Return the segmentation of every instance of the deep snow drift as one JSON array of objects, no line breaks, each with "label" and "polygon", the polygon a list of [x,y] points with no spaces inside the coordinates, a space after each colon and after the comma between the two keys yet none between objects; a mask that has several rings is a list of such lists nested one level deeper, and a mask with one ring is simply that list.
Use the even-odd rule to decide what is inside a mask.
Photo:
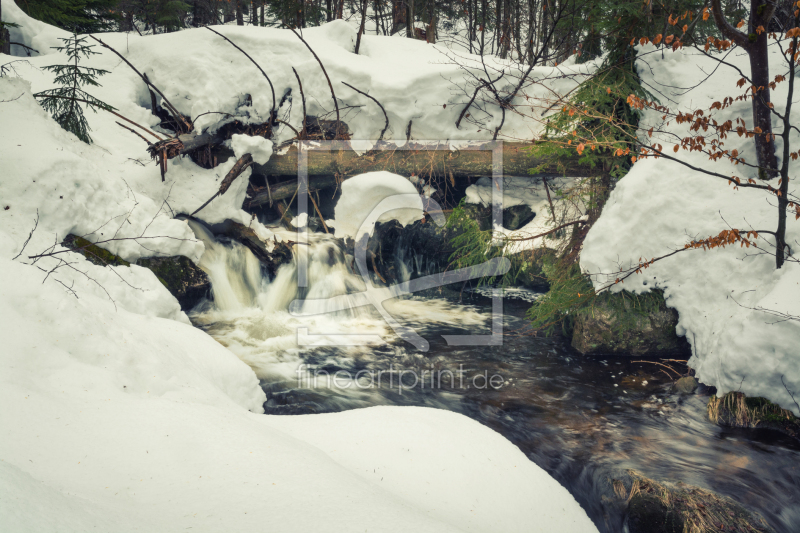
[{"label": "deep snow drift", "polygon": [[[553,531],[582,533],[596,530],[575,500],[557,483],[499,434],[462,416],[432,409],[376,408],[337,414],[274,419],[261,414],[265,397],[251,368],[206,334],[190,326],[174,299],[149,270],[137,267],[99,267],[70,252],[42,258],[33,266],[31,258],[71,234],[87,234],[92,241],[118,237],[104,246],[130,260],[145,256],[182,254],[198,261],[206,249],[187,224],[172,215],[193,210],[213,194],[233,161],[207,171],[187,160],[172,159],[165,184],[144,154],[144,142],[116,125],[111,115],[88,113],[95,145],[84,145],[50,119],[31,95],[50,86],[51,76],[38,68],[64,60],[47,49],[66,33],[28,19],[12,4],[4,3],[4,16],[23,25],[13,36],[47,54],[14,64],[17,76],[0,77],[0,199],[0,329],[4,349],[0,353],[0,426],[11,430],[0,441],[0,521],[8,531],[254,531],[272,527],[285,531],[497,531]],[[245,92],[253,95],[256,109],[265,110],[264,84],[235,50],[208,31],[195,30],[144,39],[122,34],[102,36],[145,70],[186,113],[235,110]],[[379,57],[355,56],[348,49],[351,30],[334,24],[306,33],[334,76],[355,79],[359,87],[392,87],[398,96],[383,102],[400,121],[419,113],[444,113],[412,102],[414,93],[429,95],[445,67],[429,63],[435,52],[423,44],[365,39],[364,48]],[[288,31],[226,28],[265,65],[275,65],[281,80],[290,80],[290,63],[299,66],[311,107],[326,98],[314,62]],[[106,52],[86,64],[113,71],[93,93],[139,123],[153,125],[143,85],[116,57]],[[241,209],[249,172],[201,213],[205,221],[240,220],[268,239],[273,234]],[[367,110],[346,119],[363,136],[372,135],[369,101]],[[419,121],[422,135],[439,136],[438,124],[452,123],[450,109],[446,120]],[[418,73],[403,79],[408,85],[395,88],[404,69]],[[400,66],[389,69],[385,54],[395,54]],[[273,147],[261,142],[260,156],[267,157]],[[362,102],[345,90],[341,95]]]},{"label": "deep snow drift", "polygon": [[[663,288],[667,303],[681,314],[677,333],[686,336],[694,351],[689,363],[701,381],[717,387],[719,392],[740,391],[748,395],[765,397],[800,415],[800,321],[786,321],[753,308],[767,309],[800,317],[800,264],[788,262],[776,271],[774,257],[737,245],[723,249],[686,251],[664,260],[614,286],[614,290],[648,291],[653,288]],[[678,249],[691,240],[708,238],[730,228],[776,230],[778,217],[773,195],[753,189],[735,190],[724,180],[694,172],[674,161],[649,159],[638,161],[615,188],[598,221],[587,235],[580,261],[585,272],[611,274],[594,276],[596,288],[613,281],[620,266],[625,268]],[[700,108],[707,110],[713,102],[742,93],[736,86],[740,73],[692,51],[653,53],[653,45],[644,46],[638,66],[645,86],[663,90],[662,103],[676,111]],[[752,169],[723,160],[713,164],[703,153],[680,151],[677,155],[694,166],[743,177],[756,177]],[[737,103],[713,115],[719,123],[741,117],[753,125],[750,100]],[[725,140],[725,149],[736,149],[751,163],[755,162],[754,141],[732,134]],[[800,248],[800,223],[790,214],[787,223],[787,240],[796,256]],[[678,136],[659,139],[671,155],[675,139],[689,135],[688,127],[673,122],[665,128]],[[787,83],[782,83],[770,95],[776,110],[782,113],[786,105]],[[775,45],[770,57],[771,74],[785,74],[785,63]],[[800,162],[790,162],[791,192],[799,193]],[[725,59],[746,72],[750,71],[747,56],[739,51]],[[662,113],[647,111],[642,120],[643,129],[660,124]],[[775,240],[763,233],[758,240],[760,247],[771,251]],[[793,131],[793,151],[800,147],[800,135]],[[711,73],[709,78],[691,91],[679,89],[692,86]],[[778,154],[782,153],[782,139],[777,139]],[[775,133],[783,131],[774,119]]]}]

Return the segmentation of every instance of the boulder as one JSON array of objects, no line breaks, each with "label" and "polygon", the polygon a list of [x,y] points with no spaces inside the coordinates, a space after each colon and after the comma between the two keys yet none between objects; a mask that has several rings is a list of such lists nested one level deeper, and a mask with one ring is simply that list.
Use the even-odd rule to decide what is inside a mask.
[{"label": "boulder", "polygon": [[207,274],[185,256],[170,256],[168,257],[155,257],[141,258],[136,261],[137,265],[150,269],[177,300],[184,311],[191,309],[203,298],[207,295],[211,285]]},{"label": "boulder", "polygon": [[698,385],[697,379],[692,376],[687,376],[679,379],[674,383],[673,388],[674,391],[680,394],[692,394],[697,389]]},{"label": "boulder", "polygon": [[[138,259],[135,264],[151,270],[168,290],[178,301],[184,311],[192,308],[205,296],[210,288],[210,281],[207,275],[187,257],[181,256],[166,256],[164,257],[151,257]],[[62,241],[63,246],[83,255],[92,263],[102,266],[122,266],[129,267],[130,263],[121,258],[81,237],[70,234]]]},{"label": "boulder", "polygon": [[643,295],[637,295],[627,292],[601,294],[590,307],[583,309],[575,315],[572,342],[572,346],[581,353],[587,355],[608,355],[672,357],[690,354],[691,350],[686,340],[676,334],[678,315],[676,310],[667,307],[661,291],[655,290]]}]

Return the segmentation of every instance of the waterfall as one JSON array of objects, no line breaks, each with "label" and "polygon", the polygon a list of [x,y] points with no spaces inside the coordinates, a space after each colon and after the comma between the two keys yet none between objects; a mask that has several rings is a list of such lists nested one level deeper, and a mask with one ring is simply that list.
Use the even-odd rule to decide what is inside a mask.
[{"label": "waterfall", "polygon": [[[208,274],[211,281],[214,305],[218,311],[240,311],[246,308],[256,307],[267,313],[286,311],[293,300],[306,300],[301,309],[315,313],[328,313],[327,298],[359,292],[365,289],[364,282],[352,271],[352,258],[346,254],[339,241],[326,234],[309,234],[308,253],[307,287],[298,287],[298,266],[295,258],[290,264],[281,265],[272,281],[262,272],[261,262],[246,247],[235,241],[221,243],[203,225],[189,220],[189,225],[206,248],[198,266]],[[353,316],[363,311],[351,305],[349,310],[340,311],[338,315]]]},{"label": "waterfall", "polygon": [[252,306],[263,289],[265,279],[262,275],[262,269],[260,261],[245,247],[237,242],[225,243],[218,242],[215,238],[202,224],[189,220],[189,225],[196,235],[205,245],[205,251],[199,262],[200,268],[207,273],[211,281],[214,303],[219,310],[226,311],[236,311]]}]

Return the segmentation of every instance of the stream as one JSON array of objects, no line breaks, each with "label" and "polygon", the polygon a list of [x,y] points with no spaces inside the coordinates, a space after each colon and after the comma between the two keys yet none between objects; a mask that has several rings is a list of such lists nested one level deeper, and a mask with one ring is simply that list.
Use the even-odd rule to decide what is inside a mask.
[{"label": "stream", "polygon": [[[524,290],[507,291],[504,301],[502,346],[449,346],[441,335],[490,334],[492,303],[485,290],[462,293],[460,299],[428,293],[424,296],[405,296],[386,301],[385,308],[402,324],[411,327],[431,343],[428,352],[419,351],[398,337],[374,309],[360,306],[328,313],[333,307],[324,299],[364,291],[364,282],[350,270],[351,260],[332,237],[310,233],[308,287],[298,287],[296,265],[282,265],[273,280],[262,274],[259,261],[239,243],[217,241],[202,225],[190,223],[207,248],[200,265],[210,276],[214,301],[203,302],[190,313],[191,321],[231,350],[255,371],[267,395],[266,414],[298,414],[332,412],[378,405],[409,405],[439,408],[462,413],[501,433],[570,491],[602,532],[626,532],[624,509],[611,484],[630,468],[654,480],[683,481],[728,497],[763,516],[778,533],[797,532],[800,522],[800,448],[795,441],[767,432],[721,428],[709,422],[706,415],[707,394],[680,396],[671,391],[675,376],[654,362],[635,362],[630,359],[586,357],[574,351],[562,337],[535,337],[523,315],[536,295]],[[405,250],[397,269],[410,275],[426,275],[424,261]],[[301,316],[287,311],[294,300],[300,300]]]}]

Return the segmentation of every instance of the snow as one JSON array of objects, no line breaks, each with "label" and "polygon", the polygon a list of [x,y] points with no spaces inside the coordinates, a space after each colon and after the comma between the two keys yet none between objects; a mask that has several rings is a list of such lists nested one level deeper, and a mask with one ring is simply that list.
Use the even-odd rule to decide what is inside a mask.
[{"label": "snow", "polygon": [[[517,230],[509,230],[497,223],[493,229],[495,239],[509,239],[505,245],[505,252],[511,254],[543,247],[558,248],[567,237],[555,237],[551,235],[543,237],[530,238],[550,231],[556,226],[543,179],[539,177],[504,176],[502,205],[503,209],[526,204],[535,215],[531,221]],[[583,217],[583,212],[580,208],[580,202],[568,201],[566,197],[572,188],[579,186],[582,180],[568,177],[546,177],[557,220],[561,223]],[[492,205],[493,191],[492,178],[484,177],[466,189],[466,202],[488,207]],[[513,239],[528,239],[514,242]]]},{"label": "snow", "polygon": [[[689,362],[701,382],[715,386],[720,394],[733,390],[767,398],[800,415],[800,355],[797,350],[800,333],[799,321],[784,321],[757,308],[800,316],[800,264],[788,263],[776,271],[774,257],[737,245],[723,249],[686,251],[657,263],[613,288],[641,292],[662,288],[668,305],[679,312],[678,335],[685,335],[694,352]],[[673,161],[647,159],[638,161],[629,173],[618,183],[600,217],[586,238],[580,261],[584,271],[594,274],[596,288],[614,280],[616,270],[681,248],[690,240],[707,238],[729,228],[772,230],[778,225],[774,197],[752,189],[734,190],[726,181],[695,172]],[[726,96],[738,96],[738,72],[710,60],[687,51],[661,54],[648,45],[640,69],[644,84],[664,90],[672,109],[706,108]],[[723,161],[713,164],[701,153],[680,151],[680,158],[694,166],[751,178],[752,170]],[[750,101],[737,103],[713,116],[720,122],[740,116],[752,125]],[[750,163],[755,161],[753,141],[732,135],[725,142],[725,149],[738,149]],[[796,255],[800,236],[800,224],[790,215],[787,224],[787,241]],[[783,83],[772,94],[772,101],[779,113],[785,108],[787,84]],[[770,55],[772,74],[785,73],[777,48]],[[727,60],[747,72],[749,67],[746,55],[733,53]],[[641,127],[660,124],[660,113],[645,112]],[[714,70],[709,79],[691,91],[670,90],[663,86],[690,87]],[[666,128],[681,138],[688,134],[687,128],[673,123]],[[763,233],[758,240],[760,247],[770,251],[771,237]],[[800,164],[790,162],[790,177],[800,174]],[[670,153],[675,139],[664,138],[661,142]],[[793,147],[800,145],[800,135],[793,133]],[[795,195],[798,191],[796,180],[791,185]],[[779,155],[783,145],[779,138],[777,145]],[[782,129],[774,122],[776,133]]]},{"label": "snow", "polygon": [[267,163],[273,152],[273,144],[270,140],[260,137],[246,135],[234,134],[230,141],[230,145],[235,154],[237,160],[244,155],[248,153],[252,156],[253,160],[256,164],[263,165]]},{"label": "snow", "polygon": [[355,519],[359,528],[384,531],[494,531],[498,522],[507,531],[558,531],[582,533],[596,530],[571,496],[501,435],[461,415],[427,408],[376,408],[337,414],[296,417],[272,417],[259,414],[265,397],[252,370],[203,332],[178,322],[116,311],[104,300],[88,297],[77,299],[42,284],[34,268],[0,259],[0,279],[15,281],[0,285],[0,312],[4,348],[0,362],[0,425],[13,429],[13,438],[0,439],[0,520],[9,531],[175,531],[184,529],[257,531],[266,523],[285,531],[340,531]]},{"label": "snow", "polygon": [[[423,217],[423,205],[415,186],[406,177],[384,171],[366,173],[352,177],[342,183],[342,194],[335,207],[333,226],[337,237],[348,236],[357,240],[360,235],[359,230],[366,221],[365,232],[372,236],[375,223],[397,220],[403,227]],[[382,212],[372,213],[380,203]],[[418,196],[409,203],[409,195]]]},{"label": "snow", "polygon": [[[60,128],[40,107],[31,94],[52,87],[52,78],[40,67],[64,61],[50,49],[66,33],[27,18],[13,3],[4,2],[3,17],[24,27],[11,30],[13,39],[35,47],[42,53],[14,66],[17,77],[0,77],[0,199],[0,334],[4,344],[0,356],[0,425],[13,431],[0,441],[0,521],[9,531],[257,531],[269,526],[285,531],[344,531],[356,527],[374,531],[494,531],[498,519],[506,531],[596,531],[574,498],[498,433],[465,417],[432,409],[383,408],[279,420],[262,414],[265,395],[253,370],[205,332],[190,326],[177,303],[151,271],[138,267],[99,267],[57,245],[69,232],[107,243],[102,246],[128,260],[155,255],[184,255],[197,262],[206,249],[178,214],[191,212],[216,193],[234,158],[208,171],[187,158],[170,160],[165,182],[147,156],[141,139],[116,125],[109,113],[87,114],[95,144],[88,146]],[[146,37],[106,33],[102,37],[141,67],[182,111],[194,117],[206,111],[235,112],[246,92],[263,113],[271,97],[263,81],[231,46],[205,30]],[[352,31],[337,23],[305,33],[337,80],[355,78],[361,88],[394,94],[385,100],[399,129],[403,119],[426,110],[437,97],[429,92],[417,108],[408,85],[424,79],[430,86],[448,66],[426,64],[438,51],[404,42],[404,49],[427,52],[405,67],[424,66],[395,88],[403,72],[372,81],[371,70],[392,58],[380,39],[364,39],[371,56],[352,56]],[[223,28],[275,72],[277,94],[294,83],[289,64],[298,65],[312,113],[325,112],[327,85],[317,73],[318,66],[292,34],[278,30]],[[112,71],[92,93],[132,120],[157,130],[144,85],[116,56],[103,52],[86,64]],[[273,234],[242,210],[250,170],[197,215],[208,223],[231,219],[250,224],[263,239]],[[375,197],[405,190],[397,177],[363,178],[374,185]],[[356,130],[369,137],[376,109],[368,108],[347,118]],[[246,148],[234,139],[233,150],[252,149],[261,161],[272,148],[265,141]],[[370,466],[385,470],[385,483],[365,475]],[[69,264],[48,256],[34,261],[30,256],[50,249]],[[420,122],[420,133],[435,135],[438,125]],[[211,128],[218,119],[207,114],[199,122]],[[352,449],[330,449],[337,442]],[[300,121],[296,105],[291,120]]]},{"label": "snow", "polygon": [[[341,19],[317,27],[303,29],[303,36],[324,64],[342,109],[342,120],[348,124],[355,139],[377,139],[385,123],[383,112],[373,101],[342,84],[343,80],[377,99],[387,112],[390,124],[385,138],[404,144],[408,122],[413,121],[411,139],[462,140],[490,140],[502,117],[496,104],[474,108],[458,129],[454,125],[474,89],[472,80],[485,76],[479,56],[453,51],[443,45],[431,45],[419,40],[364,34],[359,55],[353,53],[357,30]],[[266,80],[241,52],[213,33],[202,28],[143,37],[133,33],[103,33],[100,38],[120,52],[149,78],[181,112],[193,118],[207,112],[241,114],[245,94],[252,96],[251,114],[267,119],[272,103],[272,93]],[[291,31],[247,26],[222,26],[214,28],[246,51],[269,75],[278,102],[289,88],[293,91],[278,114],[299,131],[302,120],[300,93],[292,68],[296,69],[302,81],[308,114],[335,120],[334,108],[327,80],[311,53]],[[151,100],[143,83],[117,56],[98,46],[90,64],[112,72],[100,80],[104,87],[92,91],[94,95],[122,110],[122,114],[144,125],[156,123],[146,112]],[[580,65],[534,68],[531,80],[514,100],[518,108],[538,117],[559,95],[568,91],[597,67],[595,62]],[[50,55],[50,59],[35,56],[29,59],[31,66],[17,64],[20,75],[32,81],[36,91],[52,87],[50,74],[37,72],[36,67],[50,63],[54,53],[47,47],[62,44],[55,39],[66,34],[48,27],[37,34],[48,35],[46,43],[35,46],[39,51]],[[499,139],[532,139],[543,129],[543,122],[509,112]],[[497,88],[503,93],[515,84],[513,63],[486,55],[487,69],[507,70],[506,84]],[[3,11],[6,20],[19,22],[29,20],[12,3]],[[213,127],[223,115],[209,113],[197,119],[197,129]],[[31,32],[11,29],[12,39],[32,46]],[[294,131],[282,126],[276,142],[294,138]],[[108,121],[115,138],[133,135]],[[102,118],[90,117],[92,128]]]}]

